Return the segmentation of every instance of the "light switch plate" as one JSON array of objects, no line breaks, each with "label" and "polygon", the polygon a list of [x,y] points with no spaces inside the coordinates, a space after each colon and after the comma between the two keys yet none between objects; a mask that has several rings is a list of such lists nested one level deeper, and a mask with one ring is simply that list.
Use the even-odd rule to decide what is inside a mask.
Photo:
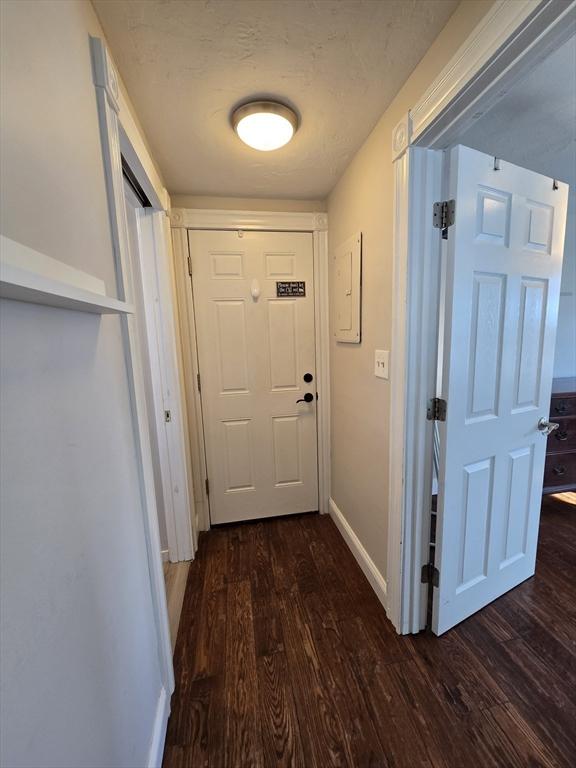
[{"label": "light switch plate", "polygon": [[388,380],[389,378],[389,350],[380,350],[376,349],[375,354],[374,374],[377,377]]}]

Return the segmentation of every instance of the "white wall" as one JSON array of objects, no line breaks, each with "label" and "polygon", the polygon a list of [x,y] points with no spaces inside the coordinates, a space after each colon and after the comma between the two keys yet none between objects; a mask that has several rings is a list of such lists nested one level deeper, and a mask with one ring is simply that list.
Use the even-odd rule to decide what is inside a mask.
[{"label": "white wall", "polygon": [[[6,768],[75,767],[139,768],[146,764],[161,686],[126,371],[119,319],[0,300],[1,388],[1,585],[2,595],[0,764]],[[2,1],[2,127],[1,232],[7,236],[104,279],[110,294],[116,290],[88,35],[102,35],[90,4],[79,0],[29,2]]]},{"label": "white wall", "polygon": [[554,377],[576,377],[576,190],[571,190],[569,198],[561,289],[554,367]]},{"label": "white wall", "polygon": [[[460,5],[359,151],[330,195],[328,203],[330,255],[343,242],[357,231],[363,233],[362,341],[360,345],[331,343],[332,497],[382,575],[386,576],[388,508],[389,414],[389,382],[374,377],[374,349],[390,349],[391,339],[393,173],[391,153],[391,134],[396,124],[414,104],[489,9],[492,2],[468,0]],[[332,322],[335,309],[331,300]]]}]

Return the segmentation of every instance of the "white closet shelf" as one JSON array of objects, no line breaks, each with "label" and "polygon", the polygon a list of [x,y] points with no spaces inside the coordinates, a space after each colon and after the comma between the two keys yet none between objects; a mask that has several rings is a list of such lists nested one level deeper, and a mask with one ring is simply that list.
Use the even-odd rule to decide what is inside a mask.
[{"label": "white closet shelf", "polygon": [[133,305],[106,295],[104,281],[34,250],[0,234],[0,297],[20,301],[99,314],[129,314],[134,312]]}]

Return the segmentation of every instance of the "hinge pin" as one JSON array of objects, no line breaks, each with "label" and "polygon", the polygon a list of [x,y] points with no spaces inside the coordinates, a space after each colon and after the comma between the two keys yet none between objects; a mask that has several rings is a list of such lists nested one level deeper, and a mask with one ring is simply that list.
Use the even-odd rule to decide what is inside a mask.
[{"label": "hinge pin", "polygon": [[439,586],[439,570],[435,567],[433,563],[428,563],[423,565],[421,571],[421,584],[432,584],[432,586],[437,587]]},{"label": "hinge pin", "polygon": [[435,397],[430,399],[428,402],[427,411],[427,420],[432,421],[446,421],[447,403],[444,399]]}]

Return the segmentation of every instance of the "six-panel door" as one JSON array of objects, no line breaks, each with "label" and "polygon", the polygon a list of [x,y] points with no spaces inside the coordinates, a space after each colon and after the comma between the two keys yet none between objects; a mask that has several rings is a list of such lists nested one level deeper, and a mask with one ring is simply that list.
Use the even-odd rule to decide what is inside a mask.
[{"label": "six-panel door", "polygon": [[[210,497],[211,523],[220,523],[318,510],[313,249],[311,233],[211,231],[189,231],[189,242],[192,261],[194,300]],[[308,392],[313,395],[311,403],[300,402]],[[313,378],[309,383],[303,379],[307,373]]]},{"label": "six-panel door", "polygon": [[441,578],[434,596],[433,629],[440,634],[534,573],[546,445],[546,437],[538,430],[538,420],[549,416],[549,410],[568,189],[566,185],[513,165],[459,145],[450,154],[450,197],[456,199],[456,220],[448,235],[444,354],[442,395],[447,401],[447,421],[440,425],[441,450],[439,478],[437,563]]}]

